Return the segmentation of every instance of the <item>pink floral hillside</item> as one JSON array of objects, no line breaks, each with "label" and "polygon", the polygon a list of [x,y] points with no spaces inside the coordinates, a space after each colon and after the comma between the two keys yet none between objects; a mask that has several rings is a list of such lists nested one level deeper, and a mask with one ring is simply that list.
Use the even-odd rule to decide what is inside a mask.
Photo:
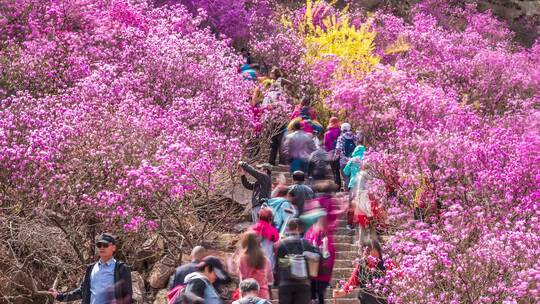
[{"label": "pink floral hillside", "polygon": [[[424,1],[413,9],[406,21],[381,10],[372,17],[377,32],[376,49],[383,61],[371,74],[361,78],[344,78],[332,84],[328,104],[334,111],[343,111],[362,131],[371,147],[365,159],[376,178],[370,189],[381,198],[390,216],[389,223],[395,233],[390,236],[386,250],[398,266],[390,271],[374,285],[393,303],[521,303],[536,302],[540,297],[539,281],[540,147],[539,109],[540,103],[539,42],[528,48],[514,44],[513,34],[504,23],[489,13],[478,13],[474,6],[448,6],[442,1]],[[389,188],[398,190],[389,194]]]},{"label": "pink floral hillside", "polygon": [[87,211],[131,229],[156,225],[146,219],[155,217],[160,203],[177,200],[201,185],[212,188],[219,176],[218,172],[232,167],[242,155],[243,147],[254,126],[249,100],[252,85],[242,79],[236,70],[242,61],[226,43],[217,39],[181,6],[154,8],[145,4],[120,1],[50,1],[46,14],[31,10],[32,2],[24,3],[28,7],[12,8],[11,15],[22,14],[23,9],[30,10],[25,19],[10,23],[2,42],[14,48],[2,48],[3,56],[12,51],[17,53],[2,75],[2,82],[7,84],[0,107],[0,161],[1,183],[10,189],[1,193],[2,201],[28,204],[36,209],[85,207]]}]

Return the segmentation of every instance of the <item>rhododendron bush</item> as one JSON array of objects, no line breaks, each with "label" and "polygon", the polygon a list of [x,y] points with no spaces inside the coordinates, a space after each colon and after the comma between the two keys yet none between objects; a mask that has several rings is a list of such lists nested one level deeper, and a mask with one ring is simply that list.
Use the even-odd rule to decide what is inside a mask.
[{"label": "rhododendron bush", "polygon": [[370,189],[381,198],[390,215],[387,223],[392,233],[386,246],[387,253],[398,265],[377,282],[379,289],[394,303],[536,303],[540,297],[538,262],[540,258],[540,139],[540,105],[539,42],[527,49],[512,43],[512,34],[503,23],[488,13],[478,13],[473,6],[449,7],[442,1],[424,1],[411,11],[410,22],[381,11],[372,16],[377,33],[375,53],[381,56],[381,65],[364,78],[351,77],[334,80],[330,86],[329,106],[345,115],[365,134],[369,146],[366,161],[377,178]]},{"label": "rhododendron bush", "polygon": [[[226,40],[217,39],[206,25],[203,17],[194,18],[182,5],[154,7],[143,1],[1,1],[2,27],[0,50],[2,99],[0,103],[0,197],[4,219],[11,224],[2,228],[2,248],[13,247],[12,256],[0,259],[1,265],[17,265],[17,280],[2,285],[1,296],[27,297],[41,303],[46,300],[36,298],[36,289],[47,288],[58,275],[66,274],[65,284],[77,279],[73,265],[84,265],[94,258],[93,240],[96,234],[106,229],[121,236],[124,242],[122,252],[127,256],[137,255],[150,230],[167,240],[167,251],[174,257],[185,247],[203,239],[237,208],[228,207],[219,195],[226,191],[246,140],[250,137],[254,126],[249,100],[252,84],[242,79],[236,70],[242,61]],[[63,251],[19,264],[12,262],[25,257],[24,231],[20,218],[30,227],[52,227],[45,230],[56,238],[63,234],[71,251]],[[63,261],[38,272],[35,267],[46,265],[49,258]],[[42,252],[35,245],[32,250]]]},{"label": "rhododendron bush", "polygon": [[[26,7],[8,7],[10,16],[6,16],[10,31],[2,39],[2,60],[12,60],[6,67],[3,80],[7,88],[1,104],[1,147],[0,166],[3,187],[2,200],[8,206],[30,206],[40,209],[69,209],[80,204],[87,204],[97,211],[96,215],[124,225],[126,229],[155,228],[155,209],[163,201],[179,202],[189,191],[201,188],[214,189],[222,171],[231,167],[242,154],[242,147],[253,126],[251,110],[247,102],[251,85],[241,79],[236,70],[241,60],[224,41],[218,40],[181,6],[152,8],[142,2],[134,4],[122,1],[53,1],[41,4],[46,10],[29,1]],[[20,21],[22,15],[27,18],[25,23]]]},{"label": "rhododendron bush", "polygon": [[204,23],[209,25],[214,33],[223,38],[228,38],[232,39],[235,45],[244,46],[253,38],[261,35],[266,32],[271,32],[273,28],[273,17],[274,13],[273,9],[275,5],[274,1],[270,0],[202,0],[155,0],[154,2],[159,5],[173,5],[179,3],[183,4],[193,15],[202,17],[205,19]]}]

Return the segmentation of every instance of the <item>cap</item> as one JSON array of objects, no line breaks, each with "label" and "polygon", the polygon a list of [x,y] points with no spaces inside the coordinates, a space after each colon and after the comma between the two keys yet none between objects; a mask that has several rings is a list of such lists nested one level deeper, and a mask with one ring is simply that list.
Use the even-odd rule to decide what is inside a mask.
[{"label": "cap", "polygon": [[103,243],[112,244],[116,244],[116,240],[114,236],[112,234],[106,233],[102,233],[97,239],[96,243]]},{"label": "cap", "polygon": [[223,264],[221,262],[218,257],[212,256],[206,256],[197,266],[197,268],[201,270],[205,268],[207,266],[212,266],[213,270],[216,274],[217,278],[220,280],[227,280],[229,277],[227,273],[223,268]]},{"label": "cap", "polygon": [[346,131],[350,131],[351,129],[351,125],[348,123],[343,123],[341,126],[341,131],[345,132]]},{"label": "cap", "polygon": [[297,170],[295,171],[294,171],[292,175],[293,181],[304,181],[305,179],[305,173],[303,171]]}]

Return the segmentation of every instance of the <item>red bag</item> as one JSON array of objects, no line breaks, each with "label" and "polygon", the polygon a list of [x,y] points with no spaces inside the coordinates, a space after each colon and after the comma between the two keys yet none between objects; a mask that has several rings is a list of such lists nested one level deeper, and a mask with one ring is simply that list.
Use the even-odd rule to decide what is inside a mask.
[{"label": "red bag", "polygon": [[167,293],[167,304],[174,304],[174,303],[177,298],[181,293],[185,287],[185,285],[177,285]]}]

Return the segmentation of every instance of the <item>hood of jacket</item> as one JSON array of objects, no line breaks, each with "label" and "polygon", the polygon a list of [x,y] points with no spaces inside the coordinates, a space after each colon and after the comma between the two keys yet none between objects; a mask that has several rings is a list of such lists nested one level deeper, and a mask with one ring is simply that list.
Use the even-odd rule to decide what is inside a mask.
[{"label": "hood of jacket", "polygon": [[347,131],[343,133],[343,132],[341,133],[344,138],[348,139],[352,139],[354,138],[354,134],[353,132],[349,130],[350,131]]},{"label": "hood of jacket", "polygon": [[201,279],[210,284],[210,283],[207,277],[201,273],[197,271],[192,273],[191,273],[186,276],[184,280],[185,284],[189,284],[190,282],[191,281],[195,279]]},{"label": "hood of jacket", "polygon": [[273,208],[277,208],[281,207],[281,205],[287,202],[288,202],[286,198],[280,197],[275,197],[270,199],[269,199],[267,203],[268,205],[269,206]]},{"label": "hood of jacket", "polygon": [[272,242],[277,242],[279,239],[279,233],[276,228],[269,223],[265,221],[261,220],[259,220],[256,224],[251,227],[251,230],[255,232],[258,236],[262,237]]},{"label": "hood of jacket", "polygon": [[363,158],[366,148],[364,146],[360,145],[357,145],[352,154],[352,158],[353,157]]}]

